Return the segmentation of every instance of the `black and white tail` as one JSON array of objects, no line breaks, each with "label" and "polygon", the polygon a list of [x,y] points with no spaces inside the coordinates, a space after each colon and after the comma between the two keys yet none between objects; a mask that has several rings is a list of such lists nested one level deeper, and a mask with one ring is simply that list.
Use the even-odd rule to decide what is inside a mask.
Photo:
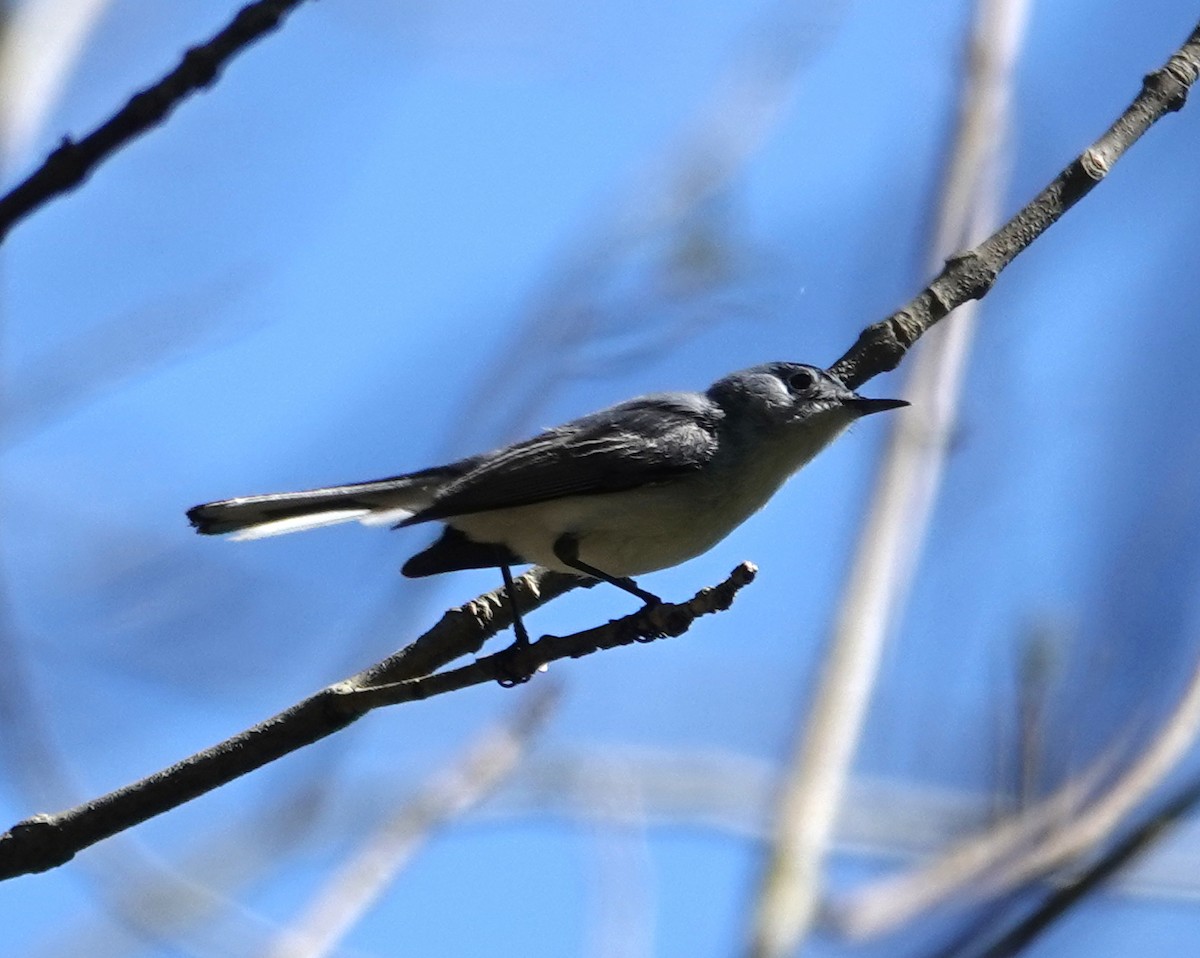
[{"label": "black and white tail", "polygon": [[232,538],[242,540],[263,538],[355,520],[368,525],[394,524],[429,506],[441,486],[463,472],[458,464],[375,481],[295,492],[271,494],[237,498],[198,505],[186,513],[198,533],[214,535],[232,533]]}]

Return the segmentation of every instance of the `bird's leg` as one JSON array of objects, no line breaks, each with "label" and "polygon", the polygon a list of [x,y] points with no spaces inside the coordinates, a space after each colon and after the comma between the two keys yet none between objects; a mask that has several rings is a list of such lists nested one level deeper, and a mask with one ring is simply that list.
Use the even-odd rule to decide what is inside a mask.
[{"label": "bird's leg", "polygon": [[640,588],[633,579],[626,577],[615,577],[579,559],[578,538],[570,533],[564,533],[554,543],[553,550],[556,557],[566,565],[587,575],[609,583],[639,598],[649,605],[659,605],[663,602],[658,596]]},{"label": "bird's leg", "polygon": [[513,626],[516,637],[516,643],[520,645],[530,645],[529,637],[516,601],[514,582],[510,568],[507,564],[501,564],[500,568],[504,582],[506,594],[513,620]]},{"label": "bird's leg", "polygon": [[530,645],[529,637],[516,601],[513,577],[509,565],[501,563],[499,567],[504,581],[506,595],[512,616],[515,639],[512,645],[500,654],[506,658],[501,661],[502,675],[497,680],[503,687],[510,687],[527,682],[533,676],[527,667],[523,668],[518,665],[518,658]]}]

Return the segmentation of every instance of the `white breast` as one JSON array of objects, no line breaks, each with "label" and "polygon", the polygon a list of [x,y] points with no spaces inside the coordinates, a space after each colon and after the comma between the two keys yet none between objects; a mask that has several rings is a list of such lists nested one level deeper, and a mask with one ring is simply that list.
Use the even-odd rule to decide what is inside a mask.
[{"label": "white breast", "polygon": [[456,517],[446,520],[476,542],[504,543],[525,559],[561,571],[573,571],[554,556],[553,545],[565,532],[576,536],[581,560],[614,576],[633,576],[676,565],[708,550],[764,505],[786,480],[849,424],[840,418],[823,429],[806,428],[799,443],[793,435],[755,445],[755,454],[736,464],[736,468],[706,467],[693,476],[624,492],[563,498],[530,505]]}]

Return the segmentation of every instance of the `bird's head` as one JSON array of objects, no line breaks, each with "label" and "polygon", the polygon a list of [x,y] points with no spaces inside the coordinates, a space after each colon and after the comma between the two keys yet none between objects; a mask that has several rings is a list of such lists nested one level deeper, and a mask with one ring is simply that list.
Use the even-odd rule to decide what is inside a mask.
[{"label": "bird's head", "polygon": [[719,380],[710,387],[707,394],[729,416],[754,422],[761,426],[826,426],[838,431],[863,416],[907,406],[905,400],[864,398],[848,388],[834,375],[818,367],[798,363],[774,362],[735,372]]}]

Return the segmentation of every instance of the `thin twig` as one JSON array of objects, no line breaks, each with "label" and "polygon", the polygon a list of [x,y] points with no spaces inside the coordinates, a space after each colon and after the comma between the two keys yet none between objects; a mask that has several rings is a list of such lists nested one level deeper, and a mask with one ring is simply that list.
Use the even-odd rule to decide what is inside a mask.
[{"label": "thin twig", "polygon": [[1001,228],[978,247],[951,257],[940,274],[916,297],[900,310],[863,331],[854,346],[830,368],[854,389],[876,375],[894,369],[919,337],[956,307],[985,295],[1005,267],[1105,177],[1117,160],[1160,118],[1183,107],[1188,91],[1200,74],[1200,23],[1163,67],[1145,76],[1141,92],[1110,128]]},{"label": "thin twig", "polygon": [[76,187],[84,181],[102,161],[140,135],[163,121],[183,99],[214,82],[228,61],[252,43],[278,27],[286,15],[304,0],[256,0],[240,10],[228,25],[206,42],[188,49],[178,66],[156,83],[137,93],[111,118],[76,142],[66,137],[37,170],[0,199],[0,243],[14,225],[49,200]]},{"label": "thin twig", "polygon": [[[62,865],[82,849],[173,808],[295,750],[341,730],[375,708],[416,700],[509,676],[514,668],[529,674],[548,662],[642,641],[683,634],[697,617],[728,608],[737,592],[754,579],[755,567],[743,562],[722,584],[702,590],[687,603],[666,603],[586,631],[564,637],[544,636],[519,655],[493,655],[461,668],[433,675],[434,670],[465,654],[472,653],[510,621],[501,589],[490,592],[461,608],[450,610],[432,630],[398,653],[351,678],[328,687],[262,723],[155,774],[92,801],[57,814],[35,816],[18,823],[0,837],[0,880]],[[536,569],[518,579],[516,600],[525,612],[582,583],[577,577]]]},{"label": "thin twig", "polygon": [[[974,315],[963,316],[934,335],[918,354],[905,393],[915,410],[895,420],[844,592],[819,687],[807,716],[794,732],[794,746],[781,794],[772,844],[762,876],[750,932],[749,954],[760,956],[791,955],[815,918],[821,891],[821,867],[829,847],[890,628],[906,599],[938,492],[951,439],[974,328]],[[1025,21],[1026,0],[982,0],[978,6],[954,142],[940,200],[931,251],[935,262],[994,229],[1000,186],[996,169],[1006,127],[1012,72]]]}]

